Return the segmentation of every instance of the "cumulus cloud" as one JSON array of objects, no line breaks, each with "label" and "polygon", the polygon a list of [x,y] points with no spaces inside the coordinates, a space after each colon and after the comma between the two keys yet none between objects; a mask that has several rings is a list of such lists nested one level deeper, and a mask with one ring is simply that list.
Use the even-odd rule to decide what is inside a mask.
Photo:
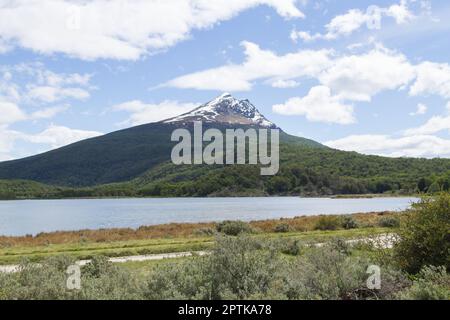
[{"label": "cumulus cloud", "polygon": [[390,16],[394,18],[397,24],[403,24],[410,21],[414,19],[415,15],[409,10],[408,5],[408,1],[406,0],[401,0],[399,4],[395,4],[390,6],[386,11],[386,15]]},{"label": "cumulus cloud", "polygon": [[292,88],[297,87],[301,84],[300,83],[294,80],[290,80],[276,79],[271,82],[271,86],[275,88]]},{"label": "cumulus cloud", "polygon": [[39,133],[33,135],[21,133],[16,137],[32,143],[42,144],[46,144],[51,146],[51,148],[56,148],[76,142],[81,140],[98,136],[103,134],[101,132],[84,130],[74,129],[63,126],[51,125],[48,128]]},{"label": "cumulus cloud", "polygon": [[170,118],[189,111],[200,105],[200,103],[181,103],[177,101],[173,101],[167,100],[157,104],[151,104],[145,103],[139,100],[133,100],[113,106],[112,109],[118,111],[125,111],[130,113],[130,117],[126,121],[120,124],[133,125],[137,125],[159,121]]},{"label": "cumulus cloud", "polygon": [[[354,54],[339,54],[332,50],[303,50],[283,55],[278,55],[272,51],[262,49],[255,43],[244,41],[242,44],[246,58],[241,64],[228,64],[214,68],[183,75],[168,81],[160,86],[203,90],[242,91],[250,90],[258,80],[275,88],[291,88],[299,86],[301,79],[315,79],[318,83],[317,87],[329,88],[331,95],[323,89],[318,91],[314,90],[309,94],[320,92],[324,94],[323,100],[327,102],[323,108],[333,105],[337,106],[337,114],[342,115],[335,119],[331,114],[331,122],[346,124],[354,122],[354,116],[348,117],[353,111],[348,102],[357,101],[370,102],[373,96],[387,90],[405,90],[411,96],[415,96],[431,94],[440,96],[446,99],[450,98],[450,66],[445,63],[437,63],[426,61],[416,64],[411,63],[405,55],[399,52],[385,48],[381,44],[375,43],[374,47],[362,53]],[[292,106],[293,101],[297,104],[305,98],[294,97],[290,102],[277,106],[276,110],[280,113]],[[426,113],[427,109],[425,105],[420,105],[409,115],[418,115]],[[309,114],[308,120],[330,122],[323,118]],[[307,115],[307,111],[300,111],[299,115]]]},{"label": "cumulus cloud", "polygon": [[330,88],[335,94],[347,99],[361,101],[370,101],[371,97],[381,91],[396,89],[406,85],[415,78],[415,70],[404,55],[384,48],[380,46],[364,54],[359,55],[339,56],[331,50],[305,50],[280,56],[271,51],[262,49],[256,44],[246,41],[242,43],[245,50],[246,60],[241,64],[232,64],[184,75],[171,80],[161,86],[205,90],[236,91],[246,91],[251,89],[254,81],[264,79],[274,87],[292,87],[298,84],[295,79],[304,77],[316,79],[322,84]]},{"label": "cumulus cloud", "polygon": [[425,94],[436,94],[441,96],[445,98],[450,98],[450,65],[447,63],[435,63],[426,61],[416,66],[417,77],[410,89],[410,94],[414,96]]},{"label": "cumulus cloud", "polygon": [[417,106],[417,108],[415,112],[412,112],[408,115],[413,116],[422,115],[426,113],[428,109],[428,108],[425,104],[419,103]]},{"label": "cumulus cloud", "polygon": [[16,143],[22,141],[40,145],[41,150],[45,151],[67,145],[81,140],[98,136],[103,134],[101,132],[77,129],[73,129],[68,127],[55,125],[50,125],[44,130],[35,134],[31,134],[9,129],[5,126],[0,126],[0,161],[11,160],[17,158],[17,154],[14,153],[14,148]]},{"label": "cumulus cloud", "polygon": [[47,69],[40,63],[22,64],[15,65],[0,65],[0,160],[8,160],[13,158],[14,145],[18,141],[24,141],[39,144],[49,145],[53,148],[100,134],[99,132],[74,129],[61,126],[51,126],[37,134],[29,134],[10,129],[13,124],[23,121],[34,121],[44,119],[50,119],[69,108],[69,104],[65,103],[58,105],[47,105],[54,102],[69,99],[85,99],[90,96],[89,91],[93,89],[90,83],[91,75],[74,73],[70,74],[56,73]]},{"label": "cumulus cloud", "polygon": [[58,114],[59,113],[64,111],[68,109],[68,106],[57,106],[53,107],[50,107],[41,109],[37,111],[31,113],[27,118],[28,119],[34,120],[43,119],[48,119],[52,118]]},{"label": "cumulus cloud", "polygon": [[343,56],[335,60],[332,66],[319,75],[319,79],[321,83],[331,88],[335,93],[343,98],[359,101],[370,101],[372,96],[384,90],[390,90],[397,89],[406,85],[413,80],[415,75],[414,68],[404,55],[381,47],[374,49],[367,53],[360,55]]},{"label": "cumulus cloud", "polygon": [[0,50],[5,51],[16,45],[42,54],[63,53],[72,57],[90,60],[101,58],[135,60],[146,54],[170,47],[190,36],[191,31],[209,28],[222,21],[229,20],[245,10],[264,4],[275,9],[278,14],[285,18],[301,18],[305,15],[295,6],[296,0],[188,0],[154,1],[145,0],[125,1],[92,0],[94,1],[13,0],[0,7]]},{"label": "cumulus cloud", "polygon": [[[66,73],[56,73],[50,70],[46,69],[42,63],[22,63],[17,65],[6,65],[0,66],[0,73],[4,73],[0,80],[0,98],[4,100],[34,104],[51,103],[68,99],[84,100],[90,98],[90,91],[96,88],[90,84],[92,74]],[[16,78],[20,78],[21,85],[17,84]]]},{"label": "cumulus cloud", "polygon": [[439,132],[445,130],[450,130],[450,116],[433,116],[433,117],[429,119],[426,123],[419,127],[405,130],[405,135],[416,135],[431,134]]},{"label": "cumulus cloud", "polygon": [[394,18],[397,24],[403,24],[409,22],[415,17],[408,7],[408,1],[402,0],[399,4],[395,4],[388,7],[382,8],[374,5],[370,6],[364,11],[357,9],[351,9],[344,14],[335,16],[329,23],[325,25],[326,33],[323,34],[319,33],[312,34],[308,31],[301,31],[293,30],[290,35],[291,39],[294,41],[301,39],[306,42],[317,40],[317,39],[332,40],[336,39],[342,36],[348,36],[365,25],[370,29],[381,29],[381,19],[386,16]]},{"label": "cumulus cloud", "polygon": [[242,64],[230,64],[219,67],[193,73],[178,77],[169,81],[161,86],[181,88],[188,89],[230,91],[247,91],[251,89],[254,81],[260,79],[267,79],[271,83],[278,83],[300,77],[317,77],[322,70],[330,65],[331,61],[330,57],[332,52],[328,50],[305,50],[280,56],[269,50],[264,50],[254,43],[245,41],[240,44],[244,47],[246,58]]},{"label": "cumulus cloud", "polygon": [[365,154],[379,155],[393,157],[423,157],[427,158],[440,157],[450,157],[450,140],[443,139],[432,135],[414,135],[396,138],[388,135],[352,135],[344,138],[325,142],[324,144],[330,147],[342,150],[351,151],[356,151]]},{"label": "cumulus cloud", "polygon": [[84,100],[89,98],[90,94],[87,90],[80,88],[68,88],[45,86],[33,86],[29,86],[28,98],[35,101],[50,103],[66,99],[71,99]]},{"label": "cumulus cloud", "polygon": [[332,96],[330,88],[323,86],[312,87],[307,96],[303,97],[295,97],[288,100],[283,104],[274,105],[272,108],[273,112],[285,115],[300,115],[305,116],[307,120],[315,122],[346,124],[354,123],[355,119],[353,116],[353,106],[342,103],[339,98]]},{"label": "cumulus cloud", "polygon": [[21,133],[11,130],[10,130],[5,126],[0,124],[0,161],[4,161],[13,159],[14,158],[10,155],[13,149],[15,140],[17,139],[20,134]]},{"label": "cumulus cloud", "polygon": [[15,104],[11,102],[5,101],[0,101],[0,114],[1,112],[0,121],[0,126],[3,126],[7,125],[20,121],[25,120],[27,117],[25,113]]}]

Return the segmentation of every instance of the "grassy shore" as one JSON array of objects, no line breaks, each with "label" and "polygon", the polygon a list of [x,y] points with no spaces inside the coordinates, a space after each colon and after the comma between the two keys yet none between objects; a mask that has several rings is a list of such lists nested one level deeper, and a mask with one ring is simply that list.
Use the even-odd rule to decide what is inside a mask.
[{"label": "grassy shore", "polygon": [[[137,229],[128,228],[72,231],[65,231],[39,234],[35,236],[11,237],[0,237],[0,264],[10,264],[17,263],[24,259],[39,261],[54,255],[66,255],[78,259],[87,259],[101,255],[110,257],[204,250],[212,247],[214,243],[214,235],[216,228],[216,223],[186,223],[182,224],[171,224],[141,227]],[[379,227],[380,219],[397,216],[401,213],[387,212],[374,213],[354,214],[350,216],[357,224],[359,228],[349,229],[337,228],[337,230],[316,230],[318,222],[328,216],[304,216],[286,219],[278,219],[248,222],[252,232],[252,237],[261,238],[288,238],[308,242],[320,242],[334,237],[349,238],[355,238],[390,232],[392,229]],[[280,225],[285,227],[282,233],[278,231]]]}]

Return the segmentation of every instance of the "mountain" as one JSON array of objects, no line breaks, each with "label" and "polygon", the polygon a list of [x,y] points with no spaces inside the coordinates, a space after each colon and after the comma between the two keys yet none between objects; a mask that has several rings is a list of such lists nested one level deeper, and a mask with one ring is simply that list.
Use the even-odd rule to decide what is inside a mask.
[{"label": "mountain", "polygon": [[174,165],[170,160],[171,151],[176,142],[171,141],[171,133],[178,128],[193,130],[193,121],[203,121],[203,129],[217,128],[223,131],[228,128],[277,128],[275,124],[266,119],[248,100],[237,100],[229,94],[223,94],[215,99],[187,113],[159,122],[146,124],[114,132],[68,145],[64,147],[30,157],[0,163],[0,198],[28,197],[151,196],[224,196],[247,195],[316,195],[396,192],[407,193],[418,191],[437,191],[450,189],[450,159],[385,158],[331,149],[314,141],[290,135],[280,130],[280,172],[274,176],[261,176],[259,165]]},{"label": "mountain", "polygon": [[228,93],[224,93],[215,99],[189,112],[163,121],[163,123],[173,123],[185,125],[194,121],[201,121],[204,123],[224,123],[238,125],[253,125],[265,128],[276,128],[277,126],[273,123],[265,118],[249,100],[239,100],[233,97]]},{"label": "mountain", "polygon": [[[25,158],[0,163],[0,179],[18,179],[31,180],[53,185],[77,187],[84,187],[115,182],[128,181],[135,178],[156,166],[170,160],[171,150],[175,143],[170,140],[171,134],[174,129],[181,127],[191,129],[194,120],[200,120],[204,122],[203,128],[213,127],[221,129],[241,127],[277,127],[269,121],[247,100],[237,100],[227,93],[213,100],[187,113],[171,119],[142,125],[114,132],[101,136],[81,141],[41,154]],[[307,139],[291,136],[282,132],[280,136],[280,141],[309,147],[324,148],[321,144]]]}]

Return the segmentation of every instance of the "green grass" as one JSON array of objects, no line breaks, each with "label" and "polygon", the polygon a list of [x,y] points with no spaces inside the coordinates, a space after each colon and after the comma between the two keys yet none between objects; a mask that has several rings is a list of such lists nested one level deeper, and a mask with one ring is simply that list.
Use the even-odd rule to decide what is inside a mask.
[{"label": "green grass", "polygon": [[[54,255],[67,255],[79,259],[88,259],[100,255],[112,257],[138,255],[205,250],[211,248],[214,244],[214,237],[197,237],[193,238],[154,239],[121,241],[96,243],[90,242],[84,242],[68,244],[56,244],[45,246],[19,246],[0,249],[0,265],[19,263],[23,259],[28,259],[31,261],[37,262]],[[325,231],[293,232],[285,233],[269,233],[253,234],[254,237],[269,239],[283,238],[296,239],[307,242],[320,242],[328,240],[335,237],[346,238],[353,238],[364,237],[376,234],[392,232],[393,229],[385,228],[360,228],[360,229]]]}]

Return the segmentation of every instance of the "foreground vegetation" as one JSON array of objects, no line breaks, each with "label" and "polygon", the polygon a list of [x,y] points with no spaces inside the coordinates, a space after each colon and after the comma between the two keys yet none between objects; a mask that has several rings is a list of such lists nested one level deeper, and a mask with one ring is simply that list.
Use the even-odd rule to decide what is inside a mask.
[{"label": "foreground vegetation", "polygon": [[[335,241],[321,247],[310,247],[297,244],[299,249],[295,251],[285,251],[286,243],[261,241],[243,236],[236,237],[224,236],[218,238],[211,255],[195,257],[178,261],[165,261],[154,264],[148,273],[142,273],[128,266],[114,265],[101,257],[97,257],[81,269],[81,288],[77,290],[69,290],[66,286],[67,277],[66,273],[67,267],[75,262],[71,258],[62,256],[53,257],[38,265],[24,262],[19,273],[0,274],[0,299],[450,299],[450,278],[445,267],[424,266],[418,274],[408,274],[379,256],[377,249],[366,247],[362,249],[357,247],[351,248],[341,241]],[[368,266],[378,264],[381,269],[381,289],[371,289],[367,288]]]},{"label": "foreground vegetation", "polygon": [[[70,290],[66,288],[67,268],[76,259],[72,256],[54,256],[43,260],[39,265],[24,260],[18,273],[0,274],[0,298],[5,299],[446,299],[450,299],[450,238],[450,194],[443,194],[433,199],[425,199],[404,215],[379,215],[376,224],[385,226],[384,233],[388,230],[394,231],[398,236],[393,248],[377,245],[377,241],[367,242],[346,242],[343,238],[331,240],[326,235],[356,234],[360,231],[374,230],[374,228],[360,228],[362,222],[357,220],[355,216],[339,217],[327,216],[317,217],[309,226],[316,231],[292,231],[295,219],[261,224],[272,227],[272,232],[265,234],[255,229],[255,225],[232,221],[224,222],[214,226],[214,236],[203,237],[211,240],[209,255],[167,261],[130,263],[122,265],[112,265],[105,257],[94,256],[92,261],[81,269],[81,290]],[[372,265],[380,266],[381,288],[372,288],[367,286],[368,267]],[[318,246],[313,244],[310,236],[315,233],[327,240],[326,244]],[[203,229],[199,232],[208,233],[213,230]],[[301,239],[300,234],[309,236]],[[194,239],[187,235],[185,239]]]}]

